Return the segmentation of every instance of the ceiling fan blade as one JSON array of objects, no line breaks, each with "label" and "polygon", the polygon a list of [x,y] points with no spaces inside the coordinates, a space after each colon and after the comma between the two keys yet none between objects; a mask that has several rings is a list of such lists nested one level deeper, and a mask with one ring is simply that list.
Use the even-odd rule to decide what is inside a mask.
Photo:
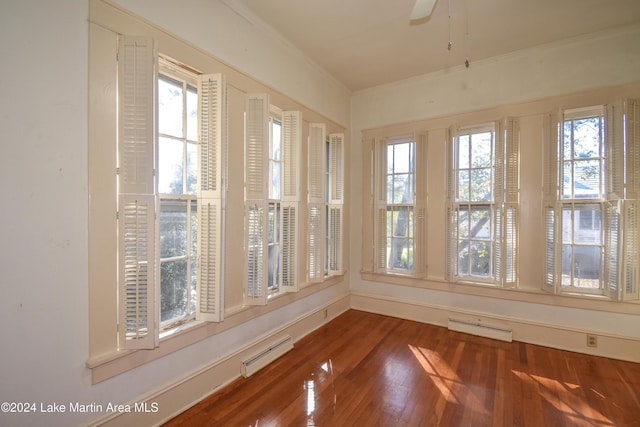
[{"label": "ceiling fan blade", "polygon": [[410,16],[410,20],[418,20],[426,17],[430,15],[437,0],[416,0],[415,4]]}]

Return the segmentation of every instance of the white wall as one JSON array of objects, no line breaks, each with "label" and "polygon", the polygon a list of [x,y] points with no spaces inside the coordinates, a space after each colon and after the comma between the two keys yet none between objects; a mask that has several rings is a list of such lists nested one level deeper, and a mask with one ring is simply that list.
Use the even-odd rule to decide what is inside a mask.
[{"label": "white wall", "polygon": [[[322,114],[348,128],[350,115],[348,100],[350,93],[347,89],[306,57],[295,47],[256,20],[249,21],[221,1],[201,0],[113,0],[117,3],[183,39],[195,44],[224,62],[277,90],[288,95],[304,105]],[[251,17],[249,12],[242,9],[241,13]]]},{"label": "white wall", "polygon": [[[346,291],[347,282],[329,288],[214,337],[96,385],[91,385],[90,371],[85,366],[88,356],[88,256],[87,122],[88,0],[22,0],[2,3],[0,7],[0,54],[2,58],[0,85],[0,145],[2,200],[0,238],[3,247],[0,258],[1,272],[0,322],[3,326],[3,342],[0,348],[0,402],[33,402],[39,405],[81,403],[126,403],[183,378],[219,356],[230,352],[258,336],[309,312]],[[193,43],[249,73],[256,73],[256,78],[329,117],[345,124],[349,123],[349,92],[279,42],[259,37],[249,24],[214,1],[121,1],[120,3]],[[0,412],[0,425],[66,426],[84,424],[105,414],[10,414]],[[255,58],[256,51],[277,56],[279,65],[264,69],[264,58]],[[181,10],[192,6],[195,10],[183,21]]]},{"label": "white wall", "polygon": [[[358,195],[370,189],[363,188],[362,169],[362,130],[398,124],[398,128],[412,127],[401,124],[514,104],[606,87],[640,82],[640,27],[635,26],[552,44],[472,63],[470,68],[459,67],[357,92],[352,97],[351,147],[352,171],[351,179],[352,193]],[[442,291],[412,285],[404,286],[363,280],[357,267],[362,265],[361,248],[363,231],[354,226],[351,231],[351,250],[350,259],[352,264],[351,289],[357,293],[394,300],[419,303],[452,309],[535,322],[562,325],[577,330],[596,331],[640,339],[640,306],[627,306],[624,314],[614,314],[606,311],[564,307],[561,298],[549,299],[552,304],[528,302],[523,294],[512,300],[489,298]],[[352,209],[352,219],[363,218],[362,203],[354,202]],[[527,271],[540,270],[527,265]]]}]

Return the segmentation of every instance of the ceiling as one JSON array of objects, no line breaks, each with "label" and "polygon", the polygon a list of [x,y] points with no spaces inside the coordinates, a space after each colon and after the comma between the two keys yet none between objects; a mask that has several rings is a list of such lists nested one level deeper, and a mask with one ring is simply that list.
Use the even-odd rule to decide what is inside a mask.
[{"label": "ceiling", "polygon": [[[252,22],[259,22],[278,33],[352,91],[358,90],[452,67],[463,66],[467,57],[472,68],[475,61],[563,39],[640,23],[640,0],[438,0],[430,17],[416,22],[408,21],[415,0],[222,0],[229,6]],[[453,46],[448,50],[449,40]]]}]

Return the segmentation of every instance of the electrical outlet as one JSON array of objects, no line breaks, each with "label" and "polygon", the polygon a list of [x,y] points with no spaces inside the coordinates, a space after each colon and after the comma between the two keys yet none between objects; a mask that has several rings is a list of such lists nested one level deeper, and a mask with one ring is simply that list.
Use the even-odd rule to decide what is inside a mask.
[{"label": "electrical outlet", "polygon": [[596,348],[598,345],[597,340],[597,336],[595,335],[587,334],[587,347],[591,347]]}]

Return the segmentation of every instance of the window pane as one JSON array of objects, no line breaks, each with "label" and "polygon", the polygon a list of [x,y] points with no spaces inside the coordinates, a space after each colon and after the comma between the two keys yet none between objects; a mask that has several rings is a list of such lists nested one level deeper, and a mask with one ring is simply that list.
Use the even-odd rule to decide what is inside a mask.
[{"label": "window pane", "polygon": [[470,259],[471,275],[478,276],[487,277],[490,275],[491,255],[491,247],[489,242],[479,241],[471,241],[470,246]]},{"label": "window pane", "polygon": [[387,178],[387,190],[386,195],[387,193],[386,203],[389,204],[393,204],[394,202],[394,175],[388,175]]},{"label": "window pane", "polygon": [[159,165],[158,192],[162,194],[183,194],[183,142],[164,137],[159,137]]},{"label": "window pane", "polygon": [[568,245],[562,245],[562,286],[571,286],[571,277],[573,261],[572,246]]},{"label": "window pane", "polygon": [[272,170],[271,168],[272,175],[272,180],[270,190],[270,198],[278,200],[281,198],[281,162],[271,162]]},{"label": "window pane", "polygon": [[161,321],[165,321],[184,316],[187,314],[187,260],[178,260],[176,261],[170,261],[161,263]]},{"label": "window pane", "polygon": [[198,148],[196,144],[188,143],[187,148],[187,189],[186,194],[197,194],[197,184],[198,162]]},{"label": "window pane", "polygon": [[196,309],[196,305],[197,275],[197,261],[194,256],[191,260],[191,294],[190,309],[190,313],[195,313]]},{"label": "window pane", "polygon": [[469,275],[469,240],[458,240],[458,273],[461,275]]},{"label": "window pane", "polygon": [[470,197],[469,190],[469,170],[463,170],[458,172],[458,201],[470,201],[469,195]]},{"label": "window pane", "polygon": [[484,132],[471,135],[471,166],[474,168],[486,168],[492,166],[492,132]]},{"label": "window pane", "polygon": [[166,258],[186,255],[187,247],[187,201],[161,200],[160,219],[160,254],[161,258]]},{"label": "window pane", "polygon": [[491,224],[490,219],[490,209],[487,207],[474,207],[472,211],[471,222],[471,229],[470,236],[474,238],[486,239],[490,239],[490,228]]},{"label": "window pane", "polygon": [[408,174],[394,175],[393,202],[395,204],[407,204],[413,202],[413,197],[412,184],[411,180],[414,175]]},{"label": "window pane", "polygon": [[589,204],[587,205],[576,205],[574,215],[574,242],[582,244],[601,244],[600,215],[600,204]]},{"label": "window pane", "polygon": [[158,127],[160,133],[182,138],[184,136],[183,131],[183,110],[184,106],[183,97],[183,87],[181,83],[165,76],[161,76],[158,82]]},{"label": "window pane", "polygon": [[386,160],[387,164],[387,174],[393,174],[394,172],[394,146],[393,144],[389,144],[388,146],[387,144],[387,156]]},{"label": "window pane", "polygon": [[394,144],[394,151],[395,149],[394,162],[394,173],[407,173],[412,171],[412,145],[414,145],[410,143]]},{"label": "window pane", "polygon": [[562,209],[562,243],[569,244],[573,243],[572,225],[573,217],[573,205],[564,205]]},{"label": "window pane", "polygon": [[469,135],[464,135],[459,137],[458,142],[458,167],[461,169],[469,168]]},{"label": "window pane", "polygon": [[598,116],[574,121],[574,158],[595,158],[601,156],[600,120]]},{"label": "window pane", "polygon": [[272,147],[271,157],[273,160],[280,161],[281,159],[281,139],[282,135],[281,130],[282,127],[280,123],[276,121],[272,121],[272,140],[271,149]]},{"label": "window pane", "polygon": [[471,188],[470,201],[487,201],[491,200],[491,169],[480,169],[476,170],[471,170]]},{"label": "window pane", "polygon": [[197,254],[197,237],[198,233],[197,232],[198,228],[197,207],[197,202],[192,200],[191,205],[191,255]]},{"label": "window pane", "polygon": [[197,90],[193,87],[189,86],[187,90],[187,113],[186,118],[187,122],[186,125],[187,129],[186,136],[188,140],[194,141],[198,141],[197,117],[198,119],[198,103]]},{"label": "window pane", "polygon": [[458,237],[463,238],[469,237],[469,228],[470,230],[469,223],[470,221],[469,208],[465,207],[461,207],[459,212],[458,221]]},{"label": "window pane", "polygon": [[574,163],[574,198],[600,198],[602,193],[601,189],[600,172],[601,174],[600,164],[600,160],[576,160]]},{"label": "window pane", "polygon": [[562,193],[562,197],[566,199],[567,198],[573,198],[573,191],[572,193],[573,186],[573,177],[572,168],[573,162],[568,161],[563,163]]},{"label": "window pane", "polygon": [[599,288],[600,269],[601,265],[600,247],[596,246],[582,246],[576,245],[574,248],[574,286],[589,288]]}]

